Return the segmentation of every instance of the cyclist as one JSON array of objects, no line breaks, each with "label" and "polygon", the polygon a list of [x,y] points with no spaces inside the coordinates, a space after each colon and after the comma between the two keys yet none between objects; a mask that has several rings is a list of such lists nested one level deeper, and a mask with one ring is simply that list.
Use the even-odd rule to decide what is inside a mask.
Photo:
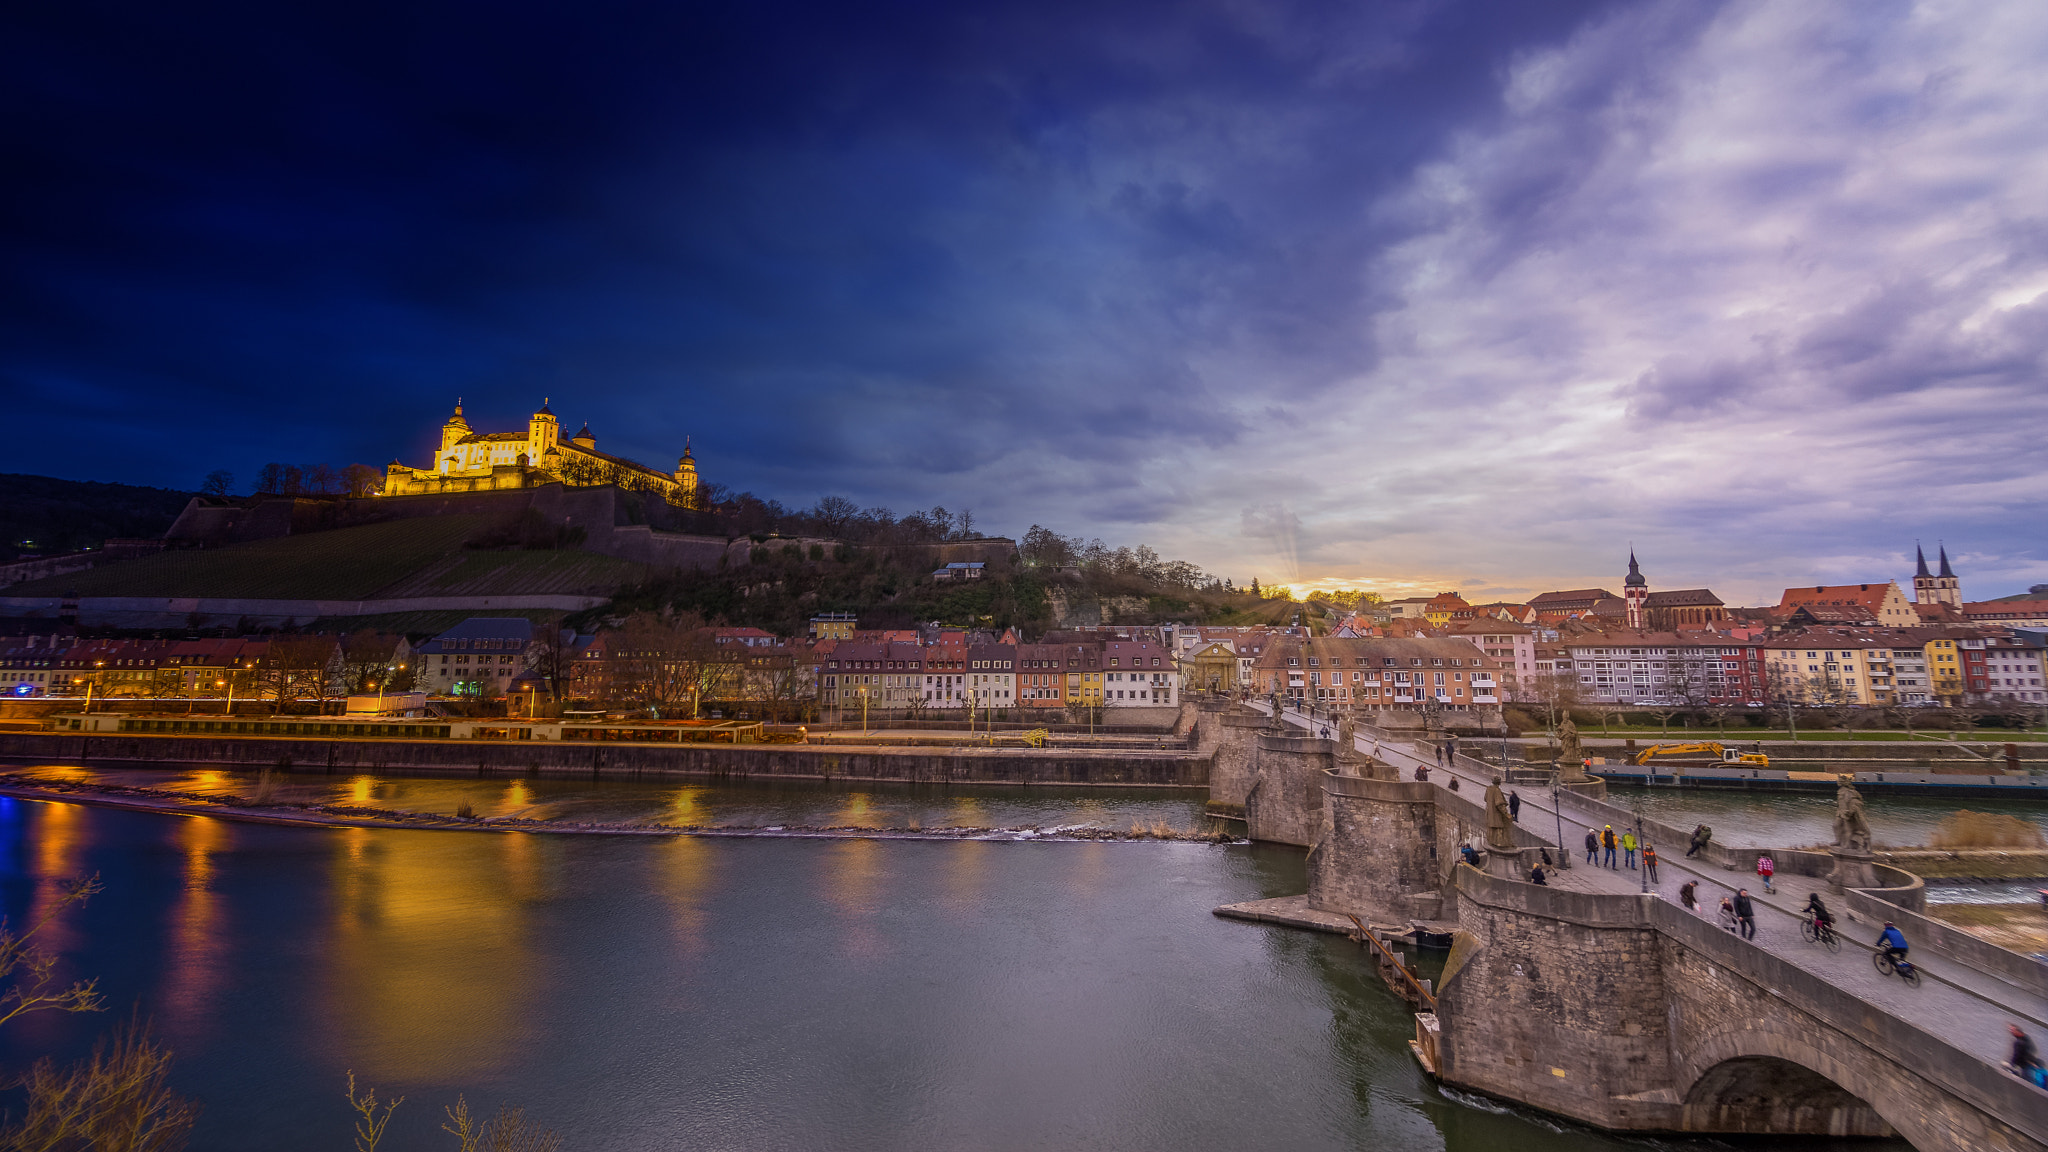
[{"label": "cyclist", "polygon": [[1892,922],[1887,921],[1876,945],[1881,948],[1888,959],[1895,964],[1907,957],[1909,946],[1905,938]]},{"label": "cyclist", "polygon": [[1824,929],[1832,929],[1834,919],[1831,913],[1816,892],[1809,895],[1808,900],[1802,911],[1810,917],[1817,931]]}]

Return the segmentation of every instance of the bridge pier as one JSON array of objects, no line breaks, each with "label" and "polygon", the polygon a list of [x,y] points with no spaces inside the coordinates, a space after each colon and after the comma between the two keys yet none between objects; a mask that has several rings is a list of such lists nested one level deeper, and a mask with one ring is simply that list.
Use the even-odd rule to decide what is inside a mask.
[{"label": "bridge pier", "polygon": [[1256,777],[1258,756],[1257,741],[1260,735],[1277,734],[1282,730],[1276,720],[1237,704],[1212,704],[1205,702],[1199,705],[1198,732],[1198,755],[1206,751],[1211,757],[1210,782],[1210,807],[1232,814],[1241,814]]},{"label": "bridge pier", "polygon": [[1445,902],[1442,889],[1445,871],[1440,858],[1436,787],[1426,783],[1364,778],[1328,771],[1321,782],[1325,812],[1324,834],[1309,858],[1309,905],[1318,910],[1356,915],[1370,923],[1405,923],[1413,919],[1442,920]]},{"label": "bridge pier", "polygon": [[1243,802],[1250,839],[1312,847],[1320,837],[1324,825],[1322,778],[1336,765],[1336,742],[1308,737],[1263,734],[1256,737],[1256,762],[1251,785]]}]

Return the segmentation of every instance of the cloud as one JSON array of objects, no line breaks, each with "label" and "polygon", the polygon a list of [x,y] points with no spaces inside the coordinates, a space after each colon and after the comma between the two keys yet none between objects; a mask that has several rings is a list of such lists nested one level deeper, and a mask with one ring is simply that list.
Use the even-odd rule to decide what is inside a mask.
[{"label": "cloud", "polygon": [[1914,535],[1972,539],[2007,558],[1976,576],[1979,592],[2037,569],[2048,530],[2048,427],[2048,247],[2041,242],[2048,216],[2048,12],[1992,4],[1779,6],[1743,3],[1701,17],[1695,5],[1647,5],[1593,21],[1561,45],[1529,51],[1504,75],[1499,119],[1460,134],[1375,211],[1412,229],[1374,261],[1370,278],[1395,304],[1358,315],[1377,351],[1306,427],[1252,446],[1274,472],[1322,489],[1320,500],[1299,500],[1311,576],[1350,570],[1460,571],[1525,589],[1618,576],[1629,537],[1667,587],[1715,581],[1739,598],[1771,598],[1786,582],[1898,576],[1902,544]]}]

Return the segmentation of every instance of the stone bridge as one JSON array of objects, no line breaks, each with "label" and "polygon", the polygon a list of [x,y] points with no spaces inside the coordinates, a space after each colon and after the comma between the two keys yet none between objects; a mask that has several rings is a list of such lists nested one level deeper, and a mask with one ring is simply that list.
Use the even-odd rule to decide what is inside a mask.
[{"label": "stone bridge", "polygon": [[[1211,780],[1240,780],[1250,835],[1309,848],[1310,890],[1298,923],[1341,922],[1342,913],[1404,930],[1414,919],[1456,923],[1456,942],[1437,993],[1435,1071],[1443,1081],[1611,1130],[1903,1137],[1920,1150],[2048,1150],[2048,1095],[2002,1070],[2008,1021],[2048,1036],[2048,967],[1918,916],[1918,880],[1892,869],[1885,889],[1828,894],[1826,854],[1779,851],[1779,894],[1759,897],[1758,939],[1748,942],[1677,905],[1677,886],[1695,879],[1707,908],[1748,880],[1757,849],[1711,848],[1701,860],[1684,860],[1680,833],[1645,821],[1645,833],[1666,848],[1660,882],[1647,886],[1638,872],[1577,864],[1542,887],[1526,881],[1526,858],[1576,843],[1588,826],[1633,827],[1634,814],[1594,796],[1525,789],[1517,853],[1494,855],[1485,871],[1458,863],[1458,849],[1484,830],[1485,766],[1464,761],[1422,783],[1405,778],[1425,759],[1410,738],[1364,728],[1349,750],[1319,736],[1330,721],[1239,707],[1227,727],[1205,713],[1198,740],[1240,767]],[[1882,918],[1900,922],[1927,977],[1917,989],[1875,972],[1864,944]],[[1795,910],[1813,890],[1832,901],[1849,939],[1837,955],[1800,941]]]}]

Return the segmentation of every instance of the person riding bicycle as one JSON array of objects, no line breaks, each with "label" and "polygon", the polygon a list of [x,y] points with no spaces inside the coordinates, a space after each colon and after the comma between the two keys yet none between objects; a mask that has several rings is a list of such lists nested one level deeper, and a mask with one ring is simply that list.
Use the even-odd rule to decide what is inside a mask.
[{"label": "person riding bicycle", "polygon": [[1888,960],[1895,964],[1905,959],[1909,950],[1909,946],[1905,938],[1892,922],[1886,922],[1879,938],[1876,942],[1876,946],[1882,949]]},{"label": "person riding bicycle", "polygon": [[1833,916],[1817,893],[1811,893],[1802,911],[1809,915],[1816,928],[1832,928],[1834,921]]}]

